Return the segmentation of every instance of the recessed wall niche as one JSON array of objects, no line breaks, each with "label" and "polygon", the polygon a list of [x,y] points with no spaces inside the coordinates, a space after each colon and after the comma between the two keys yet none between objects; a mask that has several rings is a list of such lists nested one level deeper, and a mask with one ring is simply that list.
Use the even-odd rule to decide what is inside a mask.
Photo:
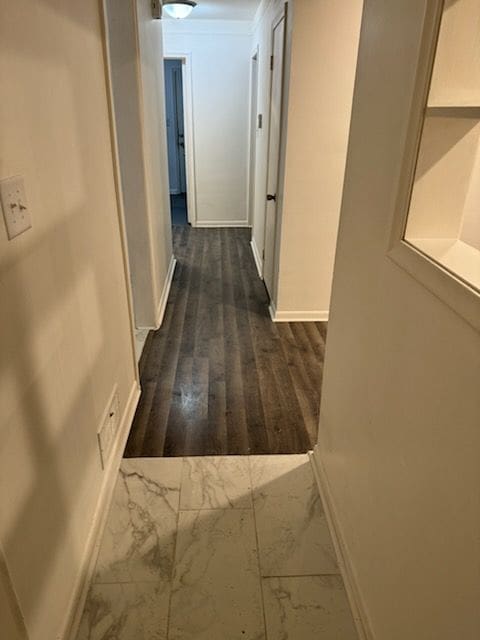
[{"label": "recessed wall niche", "polygon": [[480,2],[476,0],[447,0],[444,6],[429,93],[424,115],[424,120],[404,240],[475,289],[480,292]]}]

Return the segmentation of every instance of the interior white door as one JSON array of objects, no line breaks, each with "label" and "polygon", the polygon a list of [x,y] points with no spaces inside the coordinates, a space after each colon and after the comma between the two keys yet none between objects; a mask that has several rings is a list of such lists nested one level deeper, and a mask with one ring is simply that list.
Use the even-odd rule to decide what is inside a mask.
[{"label": "interior white door", "polygon": [[269,135],[268,170],[267,185],[267,198],[265,220],[264,256],[263,274],[266,287],[271,299],[274,291],[276,240],[277,214],[277,199],[281,126],[284,55],[285,19],[283,15],[274,25],[272,45],[272,68]]}]

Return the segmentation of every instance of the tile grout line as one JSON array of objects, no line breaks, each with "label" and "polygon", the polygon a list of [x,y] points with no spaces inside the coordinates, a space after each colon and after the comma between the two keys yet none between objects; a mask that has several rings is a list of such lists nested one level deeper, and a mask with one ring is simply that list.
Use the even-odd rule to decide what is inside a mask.
[{"label": "tile grout line", "polygon": [[170,578],[170,589],[167,616],[166,633],[165,640],[169,640],[170,632],[170,627],[171,609],[173,593],[173,585],[175,570],[175,566],[178,536],[179,524],[179,520],[181,499],[183,480],[183,473],[185,461],[185,457],[182,456],[181,470],[180,474],[179,497],[178,507],[176,517],[176,525],[172,561],[172,568]]},{"label": "tile grout line", "polygon": [[338,573],[322,573],[304,574],[270,575],[266,575],[262,576],[262,579],[285,579],[292,578],[296,579],[301,578],[330,577],[338,577],[342,578],[342,574]]},{"label": "tile grout line", "polygon": [[251,495],[252,509],[255,533],[257,555],[257,559],[259,578],[260,595],[263,618],[265,636],[265,640],[268,640],[268,635],[266,617],[264,593],[263,592],[263,582],[260,561],[260,548],[258,534],[256,514],[255,510],[254,495],[253,483],[250,460],[251,456],[247,456],[248,460],[248,469],[250,484],[250,491]]},{"label": "tile grout line", "polygon": [[179,512],[192,512],[213,511],[249,511],[253,510],[253,507],[235,507],[225,506],[223,507],[219,506],[214,507],[192,508],[183,508],[179,509]]}]

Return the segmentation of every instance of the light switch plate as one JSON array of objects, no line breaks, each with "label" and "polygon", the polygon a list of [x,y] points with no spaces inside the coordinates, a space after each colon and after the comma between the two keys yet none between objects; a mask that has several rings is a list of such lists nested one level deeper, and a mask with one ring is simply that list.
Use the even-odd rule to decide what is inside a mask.
[{"label": "light switch plate", "polygon": [[15,176],[0,181],[0,194],[4,218],[8,237],[10,240],[32,227],[30,213],[26,198],[23,176]]}]

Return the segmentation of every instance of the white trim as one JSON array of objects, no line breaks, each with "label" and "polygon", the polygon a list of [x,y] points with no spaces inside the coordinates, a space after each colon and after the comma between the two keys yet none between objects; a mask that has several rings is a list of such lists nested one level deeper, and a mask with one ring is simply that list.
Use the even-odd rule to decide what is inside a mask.
[{"label": "white trim", "polygon": [[404,238],[411,202],[411,197],[419,149],[424,122],[424,111],[427,103],[437,42],[443,9],[443,2],[436,1],[429,4],[424,17],[423,32],[417,72],[416,85],[403,157],[403,165],[401,170],[397,195],[387,251],[387,255],[390,259],[470,324],[476,331],[480,331],[480,294],[474,289],[440,263],[408,242]]},{"label": "white trim", "polygon": [[[249,92],[248,137],[248,145],[246,187],[248,196],[246,214],[250,224],[253,225],[255,209],[256,191],[256,170],[257,148],[258,122],[258,107],[260,83],[260,58],[259,45],[257,44],[251,52],[250,63]],[[256,68],[256,81],[254,84],[254,68]],[[253,104],[254,92],[256,96],[256,105]]]},{"label": "white trim", "polygon": [[201,228],[214,228],[235,227],[239,227],[243,228],[251,226],[248,220],[231,220],[233,221],[225,220],[221,220],[217,221],[213,220],[203,220],[196,222],[195,226]]},{"label": "white trim", "polygon": [[321,460],[318,444],[314,451],[309,453],[310,460],[323,506],[324,511],[336,554],[339,567],[344,583],[356,628],[360,640],[375,640],[362,596],[359,587],[355,571],[350,559],[349,553],[335,507],[331,490],[325,470]]},{"label": "white trim", "polygon": [[140,375],[136,358],[135,339],[135,314],[131,281],[129,254],[124,205],[123,200],[123,192],[120,163],[113,91],[112,74],[106,0],[102,0],[101,7],[101,21],[105,62],[105,68],[111,142],[114,171],[115,189],[118,213],[118,221],[120,233],[123,265],[129,317],[131,352],[133,360],[137,384],[140,385]]},{"label": "white trim", "polygon": [[278,311],[272,301],[269,308],[271,317],[274,322],[327,322],[329,317],[329,310],[321,311]]},{"label": "white trim", "polygon": [[165,280],[164,286],[160,300],[157,308],[156,321],[156,329],[160,328],[163,322],[165,312],[173,278],[176,264],[176,258],[172,255],[169,266],[167,274]]},{"label": "white trim", "polygon": [[276,306],[273,300],[270,301],[269,309],[269,313],[272,321],[275,322],[276,312]]},{"label": "white trim", "polygon": [[138,382],[134,379],[128,400],[123,414],[118,438],[114,450],[107,467],[103,473],[103,482],[99,492],[99,496],[86,542],[83,556],[77,579],[66,615],[61,638],[75,640],[77,635],[90,584],[93,574],[112,498],[123,453],[141,392]]},{"label": "white trim", "polygon": [[184,123],[184,133],[186,174],[187,192],[187,209],[188,221],[192,226],[196,226],[197,211],[196,194],[197,196],[196,180],[195,157],[194,123],[193,114],[194,107],[193,100],[192,58],[191,52],[170,50],[164,52],[164,60],[171,59],[180,59],[182,63],[182,75]]},{"label": "white trim", "polygon": [[250,244],[252,251],[258,274],[261,279],[263,279],[263,273],[262,275],[263,267],[262,260],[261,260],[257,245],[256,244],[254,237],[252,237]]},{"label": "white trim", "polygon": [[432,258],[404,240],[400,240],[387,254],[390,259],[407,272],[416,280],[471,325],[476,331],[480,331],[480,294],[443,266]]}]

